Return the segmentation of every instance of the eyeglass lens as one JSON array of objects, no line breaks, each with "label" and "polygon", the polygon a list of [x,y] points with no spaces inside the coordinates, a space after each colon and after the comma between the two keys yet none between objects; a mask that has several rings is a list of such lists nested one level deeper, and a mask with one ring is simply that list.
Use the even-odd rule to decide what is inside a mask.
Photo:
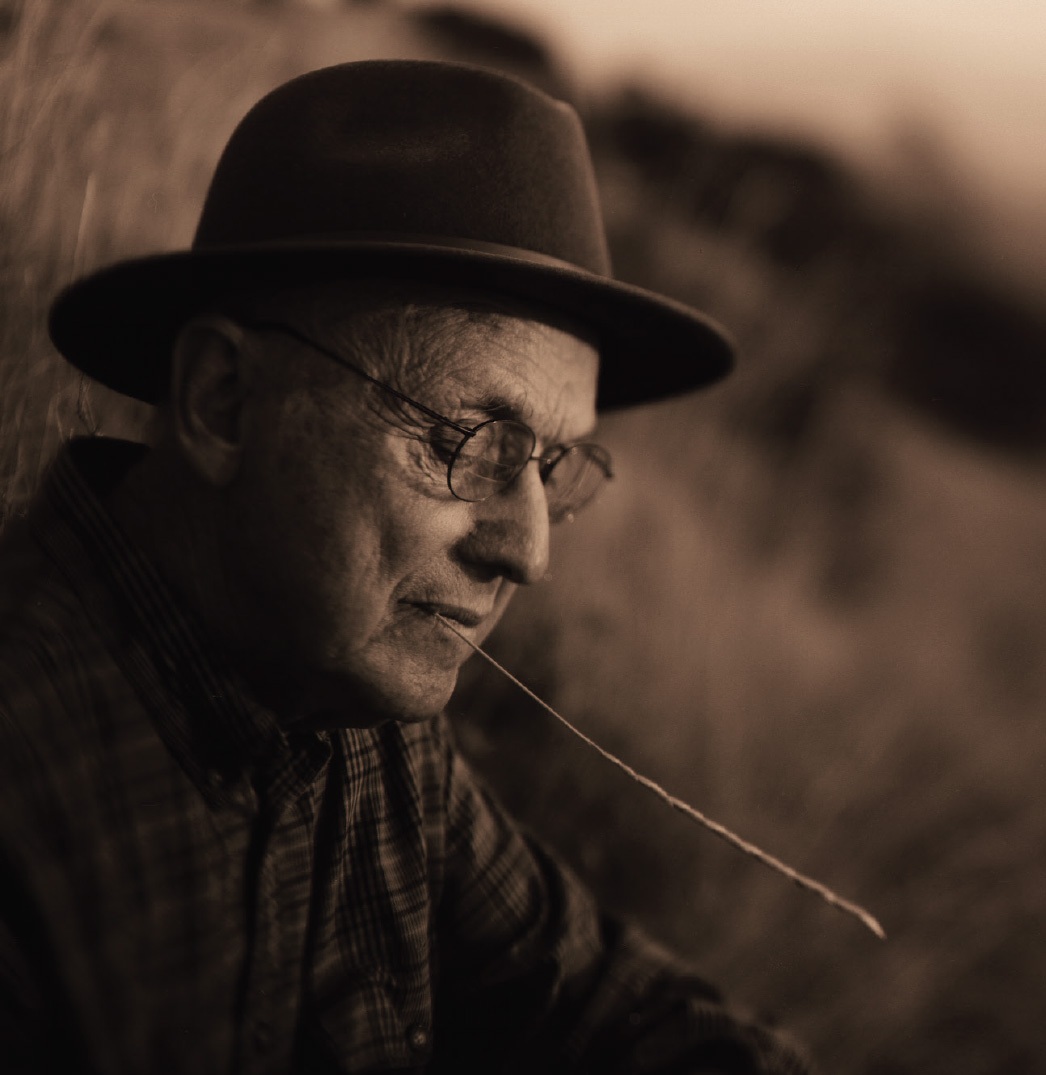
[{"label": "eyeglass lens", "polygon": [[542,474],[545,484],[551,522],[557,522],[578,511],[591,501],[611,475],[609,453],[599,445],[582,443],[571,446],[547,464],[542,464]]},{"label": "eyeglass lens", "polygon": [[[463,438],[449,465],[448,483],[453,494],[460,499],[474,502],[488,498],[514,479],[533,457],[535,439],[533,431],[523,424],[509,420],[493,420],[478,426],[473,435]],[[598,445],[578,444],[565,449],[551,457],[541,459],[539,465],[547,496],[550,520],[556,523],[587,504],[610,474],[610,455]]]}]

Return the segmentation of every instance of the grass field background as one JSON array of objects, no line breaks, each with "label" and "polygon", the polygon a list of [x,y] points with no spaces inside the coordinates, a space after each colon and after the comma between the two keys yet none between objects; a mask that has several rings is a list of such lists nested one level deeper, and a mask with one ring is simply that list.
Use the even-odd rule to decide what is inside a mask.
[{"label": "grass field background", "polygon": [[[697,830],[616,773],[485,667],[469,664],[454,704],[463,742],[514,809],[561,849],[613,906],[642,920],[740,998],[780,1019],[808,1041],[824,1070],[873,1075],[1046,1073],[1041,1010],[1046,961],[1046,736],[1042,722],[1046,688],[1045,334],[1042,295],[988,275],[960,184],[941,171],[897,194],[819,150],[748,137],[635,91],[595,101],[573,86],[589,124],[619,273],[707,308],[737,332],[745,357],[734,379],[709,393],[608,418],[603,432],[618,474],[605,499],[557,534],[552,579],[520,597],[490,649],[587,733],[683,798],[877,914],[890,936],[886,942]],[[80,273],[119,257],[188,244],[213,162],[236,120],[263,92],[299,71],[337,60],[390,54],[474,57],[491,48],[551,86],[572,87],[554,55],[451,20],[412,20],[387,4],[359,4],[340,14],[214,4],[37,0],[2,7],[0,42],[0,510],[19,513],[61,440],[77,431],[133,436],[146,415],[75,374],[50,349],[43,324],[52,293]]]}]

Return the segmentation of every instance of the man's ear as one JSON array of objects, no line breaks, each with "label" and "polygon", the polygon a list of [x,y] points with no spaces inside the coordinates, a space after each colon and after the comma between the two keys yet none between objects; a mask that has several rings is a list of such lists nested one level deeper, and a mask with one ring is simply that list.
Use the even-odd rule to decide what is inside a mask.
[{"label": "man's ear", "polygon": [[245,349],[243,329],[228,319],[217,315],[191,319],[179,332],[172,353],[171,389],[171,416],[177,441],[188,462],[201,477],[213,486],[222,487],[232,481],[239,469],[244,445],[244,409],[254,386],[254,368]]}]

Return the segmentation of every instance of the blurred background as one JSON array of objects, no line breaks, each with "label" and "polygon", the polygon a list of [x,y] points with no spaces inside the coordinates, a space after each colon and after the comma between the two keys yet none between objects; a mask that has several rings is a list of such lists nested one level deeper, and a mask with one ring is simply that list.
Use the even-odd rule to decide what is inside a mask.
[{"label": "blurred background", "polygon": [[62,439],[80,433],[136,436],[146,414],[73,373],[51,350],[43,324],[53,292],[76,276],[116,258],[188,245],[211,169],[232,127],[259,95],[298,72],[344,59],[428,55],[480,62],[524,75],[580,108],[596,160],[617,275],[704,308],[732,328],[744,354],[735,377],[709,392],[608,418],[601,435],[615,455],[617,478],[601,502],[557,533],[551,579],[521,596],[489,647],[496,656],[586,732],[680,797],[877,914],[890,936],[886,942],[686,822],[599,759],[488,668],[468,664],[453,706],[463,744],[514,811],[555,844],[614,908],[641,920],[739,999],[805,1038],[822,1069],[863,1075],[1045,1073],[1046,889],[1046,666],[1046,253],[1046,9],[1036,0],[880,0],[704,3],[699,0],[505,0],[490,3],[0,0],[0,517],[21,512]]}]

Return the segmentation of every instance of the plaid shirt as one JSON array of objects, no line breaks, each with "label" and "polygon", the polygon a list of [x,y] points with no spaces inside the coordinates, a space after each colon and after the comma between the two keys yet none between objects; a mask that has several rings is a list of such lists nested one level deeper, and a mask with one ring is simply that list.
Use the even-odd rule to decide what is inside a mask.
[{"label": "plaid shirt", "polygon": [[0,568],[0,1050],[5,1070],[124,1073],[435,1071],[612,1071],[801,1072],[804,1066],[778,1038],[729,1014],[709,987],[678,969],[638,933],[603,919],[580,884],[501,814],[457,756],[443,721],[326,733],[285,731],[206,644],[204,631],[107,515],[99,498],[141,450],[116,441],[75,441],[60,455],[28,520],[6,537]]}]

